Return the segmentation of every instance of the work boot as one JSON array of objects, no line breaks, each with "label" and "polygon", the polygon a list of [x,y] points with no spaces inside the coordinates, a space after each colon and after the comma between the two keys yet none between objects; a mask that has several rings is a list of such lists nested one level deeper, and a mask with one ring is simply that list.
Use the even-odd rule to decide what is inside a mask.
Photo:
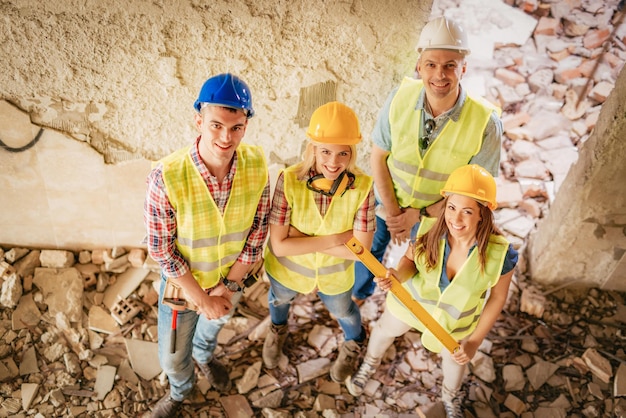
[{"label": "work boot", "polygon": [[282,349],[288,334],[288,328],[287,324],[281,325],[277,325],[271,324],[264,342],[262,355],[263,363],[267,369],[273,369],[277,367],[283,354]]},{"label": "work boot", "polygon": [[462,409],[462,405],[463,395],[461,392],[455,392],[447,390],[444,385],[442,389],[442,401],[446,414],[446,418],[464,418],[464,414]]},{"label": "work boot", "polygon": [[366,355],[361,365],[356,373],[350,378],[346,379],[346,387],[350,394],[356,397],[362,394],[366,385],[375,372],[381,361]]},{"label": "work boot", "polygon": [[330,376],[332,380],[339,383],[343,382],[356,371],[356,364],[360,351],[362,343],[359,343],[353,340],[348,340],[343,343],[340,350],[337,358],[330,370]]},{"label": "work boot", "polygon": [[213,388],[219,392],[224,393],[230,391],[232,384],[226,367],[213,357],[210,362],[206,364],[198,364],[199,368],[205,376]]},{"label": "work boot", "polygon": [[155,406],[152,412],[151,418],[174,418],[178,416],[178,413],[182,406],[182,401],[177,401],[171,398],[168,391],[158,402]]}]

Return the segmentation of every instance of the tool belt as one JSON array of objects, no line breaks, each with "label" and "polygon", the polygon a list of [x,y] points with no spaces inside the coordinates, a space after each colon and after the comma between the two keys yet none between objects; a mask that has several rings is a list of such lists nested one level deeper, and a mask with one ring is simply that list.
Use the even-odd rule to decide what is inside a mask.
[{"label": "tool belt", "polygon": [[[174,279],[167,277],[165,287],[162,298],[162,303],[177,311],[187,310],[197,310],[197,306],[192,302],[186,298],[184,291],[176,279]],[[263,271],[264,260],[262,256],[255,263],[251,265],[249,270],[246,276],[242,282],[242,287],[244,290],[250,287],[256,283],[262,275]],[[207,294],[213,288],[203,289]]]}]

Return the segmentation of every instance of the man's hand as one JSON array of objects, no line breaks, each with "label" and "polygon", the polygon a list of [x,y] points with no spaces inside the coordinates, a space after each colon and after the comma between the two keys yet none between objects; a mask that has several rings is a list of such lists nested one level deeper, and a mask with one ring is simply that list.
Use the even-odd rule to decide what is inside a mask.
[{"label": "man's hand", "polygon": [[229,313],[232,308],[232,303],[229,301],[233,293],[228,290],[221,282],[219,285],[212,289],[210,293],[205,295],[202,300],[198,305],[197,311],[198,315],[203,315],[208,319],[217,319]]},{"label": "man's hand", "polygon": [[410,232],[414,225],[420,221],[420,214],[418,209],[410,208],[402,208],[400,214],[395,216],[388,213],[386,219],[386,224],[391,236],[392,242],[397,245],[400,245],[410,239]]}]

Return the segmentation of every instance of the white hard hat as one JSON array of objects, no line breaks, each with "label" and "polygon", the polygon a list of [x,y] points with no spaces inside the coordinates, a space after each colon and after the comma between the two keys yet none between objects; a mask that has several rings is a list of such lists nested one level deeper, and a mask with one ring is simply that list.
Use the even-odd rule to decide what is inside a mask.
[{"label": "white hard hat", "polygon": [[460,25],[444,17],[439,17],[428,22],[423,28],[415,50],[420,53],[425,50],[434,49],[444,49],[455,50],[464,55],[468,55],[470,51],[466,34]]}]

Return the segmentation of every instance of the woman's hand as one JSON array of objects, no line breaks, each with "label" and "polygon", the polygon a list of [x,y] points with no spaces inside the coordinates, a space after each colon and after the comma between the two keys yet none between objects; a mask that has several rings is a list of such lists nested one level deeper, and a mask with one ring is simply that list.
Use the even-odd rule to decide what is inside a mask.
[{"label": "woman's hand", "polygon": [[475,355],[479,346],[480,345],[468,340],[464,340],[460,342],[460,348],[454,353],[452,353],[452,358],[460,365],[464,365],[468,364]]},{"label": "woman's hand", "polygon": [[388,269],[385,277],[374,277],[374,281],[378,286],[381,290],[386,291],[390,290],[392,286],[392,280],[391,276],[397,277],[397,272],[393,268],[389,268],[391,269]]}]

